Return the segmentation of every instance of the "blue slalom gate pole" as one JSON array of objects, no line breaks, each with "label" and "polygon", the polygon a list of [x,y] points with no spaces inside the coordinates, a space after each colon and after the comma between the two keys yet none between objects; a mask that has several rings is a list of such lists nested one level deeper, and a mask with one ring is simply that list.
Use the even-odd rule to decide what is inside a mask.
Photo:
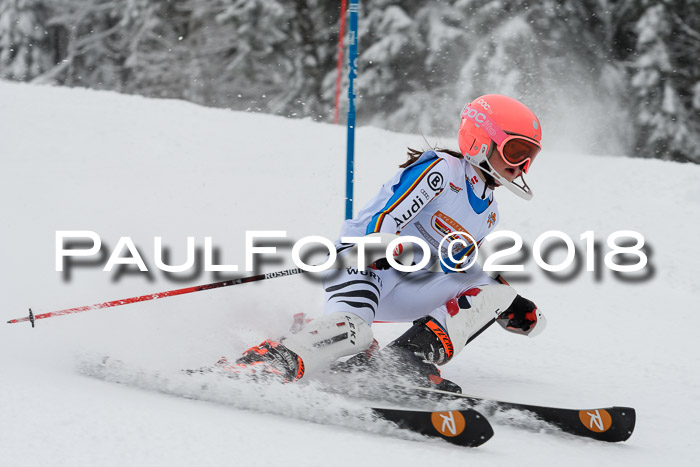
[{"label": "blue slalom gate pole", "polygon": [[349,84],[348,95],[349,101],[347,121],[347,158],[346,181],[346,197],[345,218],[350,220],[353,216],[354,165],[355,121],[356,112],[355,107],[355,100],[354,81],[357,75],[358,33],[358,24],[359,0],[350,0],[349,7],[349,52],[348,56],[349,64]]}]

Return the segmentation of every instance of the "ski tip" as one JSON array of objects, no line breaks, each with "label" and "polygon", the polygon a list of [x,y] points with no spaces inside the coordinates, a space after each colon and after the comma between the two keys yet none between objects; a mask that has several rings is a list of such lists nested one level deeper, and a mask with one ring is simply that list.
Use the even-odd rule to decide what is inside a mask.
[{"label": "ski tip", "polygon": [[622,420],[619,428],[620,436],[619,441],[627,441],[632,435],[634,431],[636,423],[636,410],[631,407],[621,407],[615,406],[613,409],[617,412]]},{"label": "ski tip", "polygon": [[610,442],[623,442],[629,439],[633,433],[636,421],[636,410],[630,407],[623,407],[616,406],[606,408],[582,410],[578,411],[578,417],[583,428],[571,428],[563,430],[569,432],[601,441]]},{"label": "ski tip", "polygon": [[464,445],[471,447],[475,447],[480,446],[485,443],[493,437],[494,433],[493,429],[487,418],[479,412],[473,409],[465,409],[461,411],[466,420],[470,425],[479,427],[480,432],[475,431],[474,436]]}]

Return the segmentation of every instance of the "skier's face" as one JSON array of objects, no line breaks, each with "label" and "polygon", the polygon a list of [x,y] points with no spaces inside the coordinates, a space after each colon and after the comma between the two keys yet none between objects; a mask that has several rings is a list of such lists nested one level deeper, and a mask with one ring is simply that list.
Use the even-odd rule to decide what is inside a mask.
[{"label": "skier's face", "polygon": [[489,162],[495,171],[508,181],[512,181],[520,175],[522,171],[522,166],[514,167],[506,163],[497,149],[494,149],[489,160]]}]

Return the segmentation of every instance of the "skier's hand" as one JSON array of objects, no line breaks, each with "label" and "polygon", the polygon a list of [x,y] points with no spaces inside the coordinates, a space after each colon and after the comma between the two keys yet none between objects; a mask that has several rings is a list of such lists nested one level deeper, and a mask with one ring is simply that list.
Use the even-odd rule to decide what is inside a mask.
[{"label": "skier's hand", "polygon": [[[397,263],[405,266],[415,264],[413,261],[413,251],[412,244],[409,242],[404,244],[400,244],[395,247],[392,253],[393,258]],[[389,269],[392,267],[389,263],[387,258],[379,258],[368,267],[377,270],[384,270]],[[399,236],[395,234],[394,238],[398,238]]]},{"label": "skier's hand", "polygon": [[538,316],[542,316],[537,310],[537,306],[531,301],[518,294],[507,310],[500,314],[499,318],[506,329],[519,333],[527,334],[538,324]]},{"label": "skier's hand", "polygon": [[368,267],[372,269],[379,270],[384,270],[389,269],[392,267],[391,266],[386,258],[382,258],[369,265]]}]

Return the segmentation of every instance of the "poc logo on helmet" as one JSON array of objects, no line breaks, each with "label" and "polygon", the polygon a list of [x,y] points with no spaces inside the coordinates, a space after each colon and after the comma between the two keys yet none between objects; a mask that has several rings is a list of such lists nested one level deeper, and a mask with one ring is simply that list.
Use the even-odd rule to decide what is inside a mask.
[{"label": "poc logo on helmet", "polygon": [[492,114],[491,106],[483,99],[480,99],[476,102],[480,105],[490,114]]},{"label": "poc logo on helmet", "polygon": [[462,114],[462,118],[467,118],[473,120],[477,123],[483,123],[486,119],[486,115],[473,108],[466,108],[464,112]]}]

